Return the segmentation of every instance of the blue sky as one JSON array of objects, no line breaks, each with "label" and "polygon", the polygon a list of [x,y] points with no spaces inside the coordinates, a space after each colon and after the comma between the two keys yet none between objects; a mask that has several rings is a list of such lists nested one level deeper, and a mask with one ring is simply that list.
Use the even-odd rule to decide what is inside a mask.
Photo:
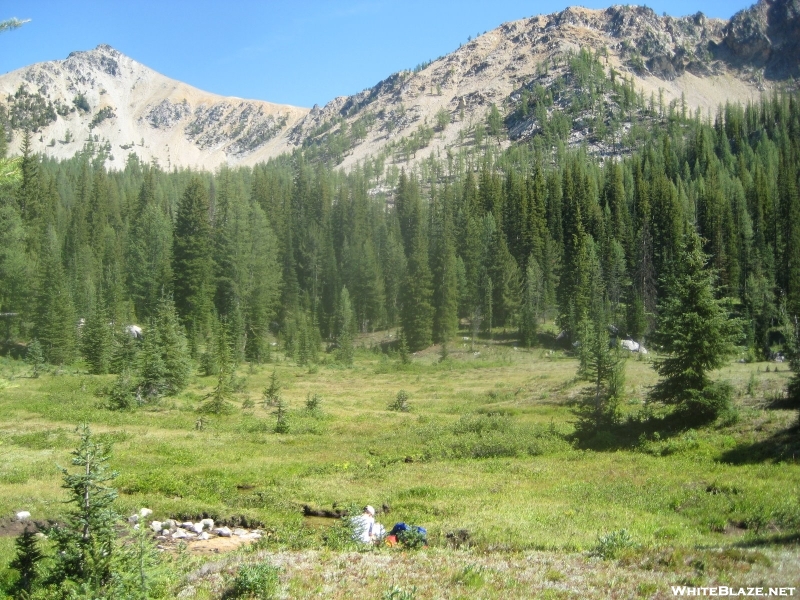
[{"label": "blue sky", "polygon": [[[0,21],[12,17],[32,20],[22,28],[0,35],[0,74],[37,62],[65,58],[71,51],[90,49],[104,42],[163,74],[214,93],[310,107],[370,87],[392,73],[451,52],[472,37],[508,21],[558,11],[574,3],[563,0],[526,1],[514,0],[432,0],[274,1],[232,0],[228,2],[152,0],[0,0]],[[678,16],[702,11],[710,17],[727,18],[751,3],[746,0],[657,1],[647,4],[657,12]],[[592,8],[605,8],[611,3],[592,0],[580,4]]]}]

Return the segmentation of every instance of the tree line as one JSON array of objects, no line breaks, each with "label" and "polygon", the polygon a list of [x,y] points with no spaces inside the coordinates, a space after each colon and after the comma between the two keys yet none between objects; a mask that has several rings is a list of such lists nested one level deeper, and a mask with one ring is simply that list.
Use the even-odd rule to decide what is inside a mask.
[{"label": "tree line", "polygon": [[387,178],[368,160],[347,174],[307,160],[301,150],[249,169],[222,167],[215,173],[162,169],[130,155],[123,170],[107,170],[105,149],[88,142],[84,152],[68,161],[55,161],[32,154],[28,135],[23,141],[18,180],[0,187],[0,311],[17,315],[6,320],[7,339],[37,340],[48,363],[69,364],[87,345],[78,343],[99,324],[153,323],[163,302],[172,302],[192,355],[200,357],[214,332],[223,326],[234,360],[265,361],[274,338],[300,362],[316,361],[322,340],[351,342],[354,333],[397,327],[411,352],[451,339],[462,324],[490,336],[499,329],[516,332],[524,345],[534,344],[542,321],[553,317],[570,341],[579,341],[584,319],[610,326],[619,334],[647,344],[655,333],[660,307],[669,297],[668,281],[682,270],[685,236],[696,233],[716,275],[715,294],[743,324],[741,342],[752,358],[769,356],[774,346],[789,341],[795,316],[800,312],[800,199],[798,195],[800,116],[796,95],[776,93],[757,102],[720,107],[714,119],[697,114],[652,124],[646,140],[630,155],[604,161],[578,150],[532,144],[423,161],[418,168],[400,172],[387,193]]}]

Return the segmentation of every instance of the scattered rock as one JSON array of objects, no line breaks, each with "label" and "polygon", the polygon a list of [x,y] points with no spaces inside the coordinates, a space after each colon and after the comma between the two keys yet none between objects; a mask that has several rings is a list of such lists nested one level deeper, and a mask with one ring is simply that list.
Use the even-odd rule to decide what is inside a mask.
[{"label": "scattered rock", "polygon": [[30,519],[31,515],[32,514],[28,511],[20,511],[16,513],[16,517],[18,521],[26,521]]},{"label": "scattered rock", "polygon": [[145,518],[153,514],[152,510],[148,508],[141,508],[139,512],[139,516],[142,518]]},{"label": "scattered rock", "polygon": [[168,519],[162,523],[163,528],[168,528],[169,530],[174,531],[177,527],[177,522],[173,519]]},{"label": "scattered rock", "polygon": [[138,524],[139,520],[139,515],[137,514],[133,514],[128,517],[128,521],[131,525],[135,525]]},{"label": "scattered rock", "polygon": [[219,528],[217,528],[212,532],[221,537],[231,537],[232,533],[231,529],[226,526]]},{"label": "scattered rock", "polygon": [[240,537],[247,535],[249,532],[245,529],[239,528],[237,528],[233,530],[233,535]]},{"label": "scattered rock", "polygon": [[156,533],[160,532],[162,529],[162,522],[158,521],[154,521],[150,524],[150,528]]}]

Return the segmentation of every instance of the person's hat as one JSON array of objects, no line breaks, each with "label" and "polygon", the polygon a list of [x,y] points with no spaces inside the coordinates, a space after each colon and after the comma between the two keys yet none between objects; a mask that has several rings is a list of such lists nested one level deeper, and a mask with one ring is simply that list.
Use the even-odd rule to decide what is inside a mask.
[{"label": "person's hat", "polygon": [[375,515],[375,510],[372,506],[368,505],[367,505],[364,510],[368,513],[373,516]]}]

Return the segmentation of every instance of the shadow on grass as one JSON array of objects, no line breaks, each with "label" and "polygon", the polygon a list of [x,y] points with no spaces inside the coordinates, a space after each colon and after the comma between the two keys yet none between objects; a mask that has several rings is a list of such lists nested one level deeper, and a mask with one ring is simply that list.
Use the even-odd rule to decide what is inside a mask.
[{"label": "shadow on grass", "polygon": [[656,416],[645,419],[632,419],[619,423],[607,426],[600,430],[594,431],[577,429],[570,441],[574,443],[577,448],[588,450],[613,452],[618,450],[633,449],[640,446],[643,440],[666,440],[679,435],[690,429],[698,427],[699,423],[688,421],[682,413],[674,412],[664,416]]},{"label": "shadow on grass", "polygon": [[739,445],[721,455],[720,462],[735,464],[750,464],[770,461],[775,462],[795,462],[800,461],[800,426],[796,425],[792,427],[778,432],[769,438],[755,442]]},{"label": "shadow on grass", "polygon": [[732,546],[742,548],[753,548],[778,545],[795,545],[800,544],[800,533],[779,533],[751,538],[737,542]]}]

